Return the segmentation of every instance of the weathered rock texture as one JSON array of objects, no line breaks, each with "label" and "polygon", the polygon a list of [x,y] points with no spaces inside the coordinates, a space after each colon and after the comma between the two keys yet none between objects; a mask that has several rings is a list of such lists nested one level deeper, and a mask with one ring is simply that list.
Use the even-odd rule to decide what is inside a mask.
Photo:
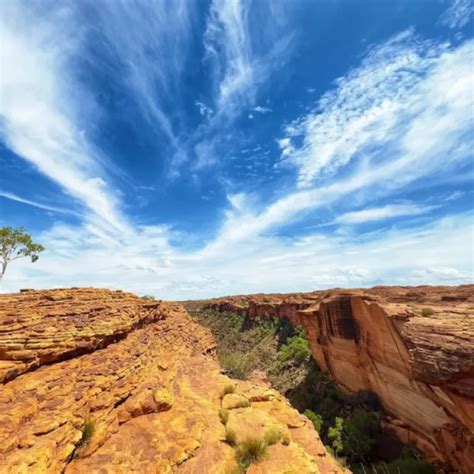
[{"label": "weathered rock texture", "polygon": [[[240,437],[275,427],[291,442],[287,445],[280,442],[269,447],[267,458],[249,468],[248,473],[284,473],[293,465],[301,472],[339,473],[344,472],[326,452],[310,422],[291,408],[283,397],[260,381],[237,383],[222,375],[213,355],[214,342],[208,331],[192,322],[179,304],[143,300],[129,293],[89,289],[30,291],[0,296],[0,473],[170,473],[227,473],[236,467],[234,448],[224,442],[225,428],[220,417],[221,406],[228,406],[228,421]],[[235,395],[249,401],[243,408],[222,399],[223,387],[233,382]]]},{"label": "weathered rock texture", "polygon": [[301,325],[306,329],[313,355],[322,369],[327,371],[340,386],[350,392],[367,389],[377,394],[389,415],[385,423],[404,441],[414,443],[429,459],[466,474],[474,473],[474,285],[464,285],[457,287],[380,287],[350,290],[339,289],[302,294],[245,296],[213,299],[207,304],[218,310],[245,311],[251,318],[262,317],[286,318],[294,325]]}]

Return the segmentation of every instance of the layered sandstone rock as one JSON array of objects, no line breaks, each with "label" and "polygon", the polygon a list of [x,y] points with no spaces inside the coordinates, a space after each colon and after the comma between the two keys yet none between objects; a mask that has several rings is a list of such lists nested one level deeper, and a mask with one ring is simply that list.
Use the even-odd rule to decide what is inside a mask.
[{"label": "layered sandstone rock", "polygon": [[306,330],[313,355],[322,369],[328,371],[341,387],[351,392],[367,389],[377,394],[389,415],[385,422],[403,441],[413,443],[431,460],[466,474],[474,473],[474,285],[465,285],[457,287],[378,287],[368,290],[364,289],[348,290],[339,289],[302,294],[278,295],[254,295],[247,297],[220,298],[207,303],[219,311],[228,310],[246,312],[251,318],[266,317],[286,318],[294,325],[302,325]]},{"label": "layered sandstone rock", "polygon": [[[301,472],[339,473],[344,472],[326,452],[310,422],[290,407],[285,399],[260,381],[233,382],[221,373],[213,355],[214,343],[209,332],[192,322],[179,304],[143,300],[129,293],[89,289],[32,291],[0,296],[0,473],[166,473],[170,472],[197,473],[227,473],[236,468],[235,449],[224,441],[225,429],[220,414],[224,404],[229,412],[227,423],[234,424],[239,437],[273,425],[285,435],[285,444],[281,441],[269,447],[267,457],[247,470],[252,473],[283,473],[292,463]],[[231,405],[221,397],[228,383],[234,383],[234,395],[249,402]]]}]

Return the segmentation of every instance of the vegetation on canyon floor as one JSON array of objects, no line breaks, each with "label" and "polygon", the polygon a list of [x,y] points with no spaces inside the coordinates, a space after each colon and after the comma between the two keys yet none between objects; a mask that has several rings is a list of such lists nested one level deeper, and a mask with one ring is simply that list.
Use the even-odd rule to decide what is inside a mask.
[{"label": "vegetation on canyon floor", "polygon": [[[199,323],[209,328],[213,333],[217,343],[217,354],[223,368],[229,376],[243,380],[256,370],[265,372],[273,387],[285,395],[294,407],[307,416],[313,423],[328,451],[356,473],[373,474],[432,474],[436,472],[435,468],[424,460],[414,448],[404,445],[390,433],[383,430],[381,424],[382,408],[375,394],[365,391],[350,395],[342,392],[328,376],[318,368],[311,356],[308,342],[302,328],[293,328],[286,320],[267,318],[249,320],[245,315],[231,312],[218,312],[211,309],[201,309],[197,311],[189,310]],[[230,442],[234,441],[231,433],[227,433]],[[228,420],[223,412],[220,420]]]}]

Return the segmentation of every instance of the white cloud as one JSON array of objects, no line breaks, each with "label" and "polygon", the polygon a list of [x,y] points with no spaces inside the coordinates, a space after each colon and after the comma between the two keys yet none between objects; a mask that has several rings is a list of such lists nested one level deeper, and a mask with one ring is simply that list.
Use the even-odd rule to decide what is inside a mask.
[{"label": "white cloud", "polygon": [[201,116],[208,116],[212,115],[213,112],[212,109],[202,102],[197,100],[196,99],[195,104],[198,108],[199,112]]},{"label": "white cloud", "polygon": [[393,204],[375,208],[371,208],[349,212],[339,215],[332,223],[345,224],[359,224],[372,221],[376,221],[395,217],[420,215],[428,212],[434,209],[434,206],[422,206],[414,204]]},{"label": "white cloud", "polygon": [[267,79],[272,71],[280,66],[280,59],[290,53],[293,37],[276,31],[269,31],[277,26],[271,21],[263,25],[252,25],[260,29],[265,28],[267,34],[274,38],[273,43],[267,50],[265,55],[259,54],[253,44],[251,30],[253,18],[251,8],[272,8],[263,3],[253,3],[248,0],[212,0],[207,20],[204,42],[207,58],[211,62],[213,78],[217,90],[215,102],[216,118],[218,122],[224,117],[231,118],[237,115],[243,108],[251,106],[256,113],[264,113],[269,112],[268,108],[254,105],[257,95],[259,86]]},{"label": "white cloud", "polygon": [[[171,236],[168,228],[141,228],[139,237],[123,243],[101,239],[94,234],[74,227],[56,227],[37,237],[48,248],[35,265],[20,261],[12,264],[2,290],[10,291],[33,286],[40,288],[55,286],[93,286],[125,289],[142,294],[153,294],[160,298],[183,299],[254,292],[308,291],[318,288],[368,286],[379,284],[430,284],[467,283],[472,281],[472,262],[474,257],[472,219],[472,213],[441,219],[421,228],[406,229],[403,233],[396,231],[387,231],[367,236],[311,234],[303,238],[289,240],[262,236],[236,242],[231,246],[216,246],[193,252],[185,252],[170,248],[168,242]],[[233,199],[239,207],[244,196]]]},{"label": "white cloud", "polygon": [[18,202],[42,209],[51,211],[56,212],[63,213],[74,214],[73,211],[67,209],[49,205],[27,199],[21,197],[12,193],[0,191],[0,197],[1,197]]},{"label": "white cloud", "polygon": [[469,22],[474,13],[474,3],[470,0],[449,0],[451,4],[441,17],[441,23],[449,27],[449,28],[458,29],[466,26]]},{"label": "white cloud", "polygon": [[[308,188],[316,179],[333,174],[358,156],[372,157],[383,148],[383,153],[391,152],[390,145],[396,148],[397,142],[408,130],[413,120],[430,108],[431,90],[423,90],[425,83],[437,73],[437,68],[442,67],[443,53],[448,52],[448,46],[420,40],[409,30],[370,50],[361,65],[336,81],[336,88],[324,94],[318,101],[312,112],[296,120],[286,127],[286,145],[283,149],[282,161],[297,166],[299,173],[299,186]],[[463,52],[462,64],[457,64],[459,70],[448,73],[465,89],[466,69],[472,49],[470,44]],[[294,138],[302,138],[302,146],[296,146]],[[457,90],[459,96],[466,95],[465,90]],[[438,87],[448,86],[444,83]],[[437,102],[443,101],[442,96]]]},{"label": "white cloud", "polygon": [[[66,6],[51,13],[48,23],[33,10],[24,10],[20,3],[0,2],[0,22],[2,33],[0,88],[2,95],[2,104],[0,112],[2,123],[0,134],[9,148],[36,167],[39,171],[57,183],[68,193],[79,200],[94,214],[100,216],[105,225],[124,231],[128,228],[118,209],[118,198],[103,178],[104,174],[99,153],[85,138],[80,123],[85,120],[94,122],[94,105],[75,83],[69,72],[69,61],[79,46],[80,35],[72,37],[66,33],[72,30],[65,26],[73,21],[72,10]],[[81,118],[77,104],[89,114]]]},{"label": "white cloud", "polygon": [[272,112],[272,110],[270,107],[260,106],[255,106],[252,110],[255,112],[262,114],[264,114]]}]

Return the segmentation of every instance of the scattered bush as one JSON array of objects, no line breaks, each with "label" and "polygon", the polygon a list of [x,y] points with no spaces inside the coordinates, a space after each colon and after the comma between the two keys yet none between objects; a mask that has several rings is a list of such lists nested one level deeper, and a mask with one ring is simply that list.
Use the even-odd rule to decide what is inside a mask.
[{"label": "scattered bush", "polygon": [[236,456],[237,460],[241,466],[245,469],[249,467],[253,463],[260,461],[266,455],[268,446],[264,438],[254,437],[248,437],[239,444],[236,450]]},{"label": "scattered bush", "polygon": [[289,434],[287,433],[283,433],[282,436],[281,440],[283,445],[287,446],[290,445],[291,439]]},{"label": "scattered bush", "polygon": [[264,441],[268,444],[266,445],[271,445],[275,444],[279,442],[282,436],[281,437],[281,432],[278,428],[274,427],[273,427],[266,432],[264,436]]},{"label": "scattered bush", "polygon": [[155,297],[151,295],[144,295],[143,297],[142,295],[142,299],[147,300],[155,300]]},{"label": "scattered bush", "polygon": [[318,433],[321,431],[324,422],[323,418],[319,415],[308,409],[304,411],[304,415],[313,423],[314,427]]},{"label": "scattered bush", "polygon": [[428,307],[426,308],[422,308],[421,313],[421,314],[423,317],[427,317],[432,315],[434,314],[434,310],[432,308],[428,308]]},{"label": "scattered bush", "polygon": [[237,438],[235,430],[227,426],[226,428],[225,435],[225,440],[229,445],[233,446],[236,444],[236,440]]},{"label": "scattered bush", "polygon": [[226,352],[219,355],[219,359],[224,369],[232,376],[238,379],[243,379],[247,378],[250,373],[254,369],[255,365],[255,360],[252,354],[248,353],[232,352]]},{"label": "scattered bush", "polygon": [[221,396],[222,399],[226,394],[231,394],[235,393],[236,387],[236,385],[231,383],[224,386]]},{"label": "scattered bush", "polygon": [[304,331],[301,327],[295,328],[295,334],[291,337],[288,338],[286,344],[282,345],[279,352],[278,359],[282,362],[286,362],[293,359],[301,363],[303,361],[311,355],[308,341],[305,336]]},{"label": "scattered bush", "polygon": [[341,417],[336,417],[335,421],[335,425],[329,428],[328,433],[328,437],[331,442],[330,446],[331,450],[334,454],[339,455],[343,453],[344,449],[343,436],[344,425],[344,421]]},{"label": "scattered bush", "polygon": [[383,462],[377,464],[373,466],[373,474],[436,474],[436,470],[431,464],[427,462],[422,460],[412,459],[398,459],[388,463]]},{"label": "scattered bush", "polygon": [[229,416],[229,410],[222,408],[219,411],[219,417],[222,424],[225,425],[227,424]]},{"label": "scattered bush", "polygon": [[94,422],[90,420],[86,420],[82,430],[82,434],[81,438],[78,443],[77,446],[78,447],[84,446],[88,444],[95,430],[95,426]]}]

